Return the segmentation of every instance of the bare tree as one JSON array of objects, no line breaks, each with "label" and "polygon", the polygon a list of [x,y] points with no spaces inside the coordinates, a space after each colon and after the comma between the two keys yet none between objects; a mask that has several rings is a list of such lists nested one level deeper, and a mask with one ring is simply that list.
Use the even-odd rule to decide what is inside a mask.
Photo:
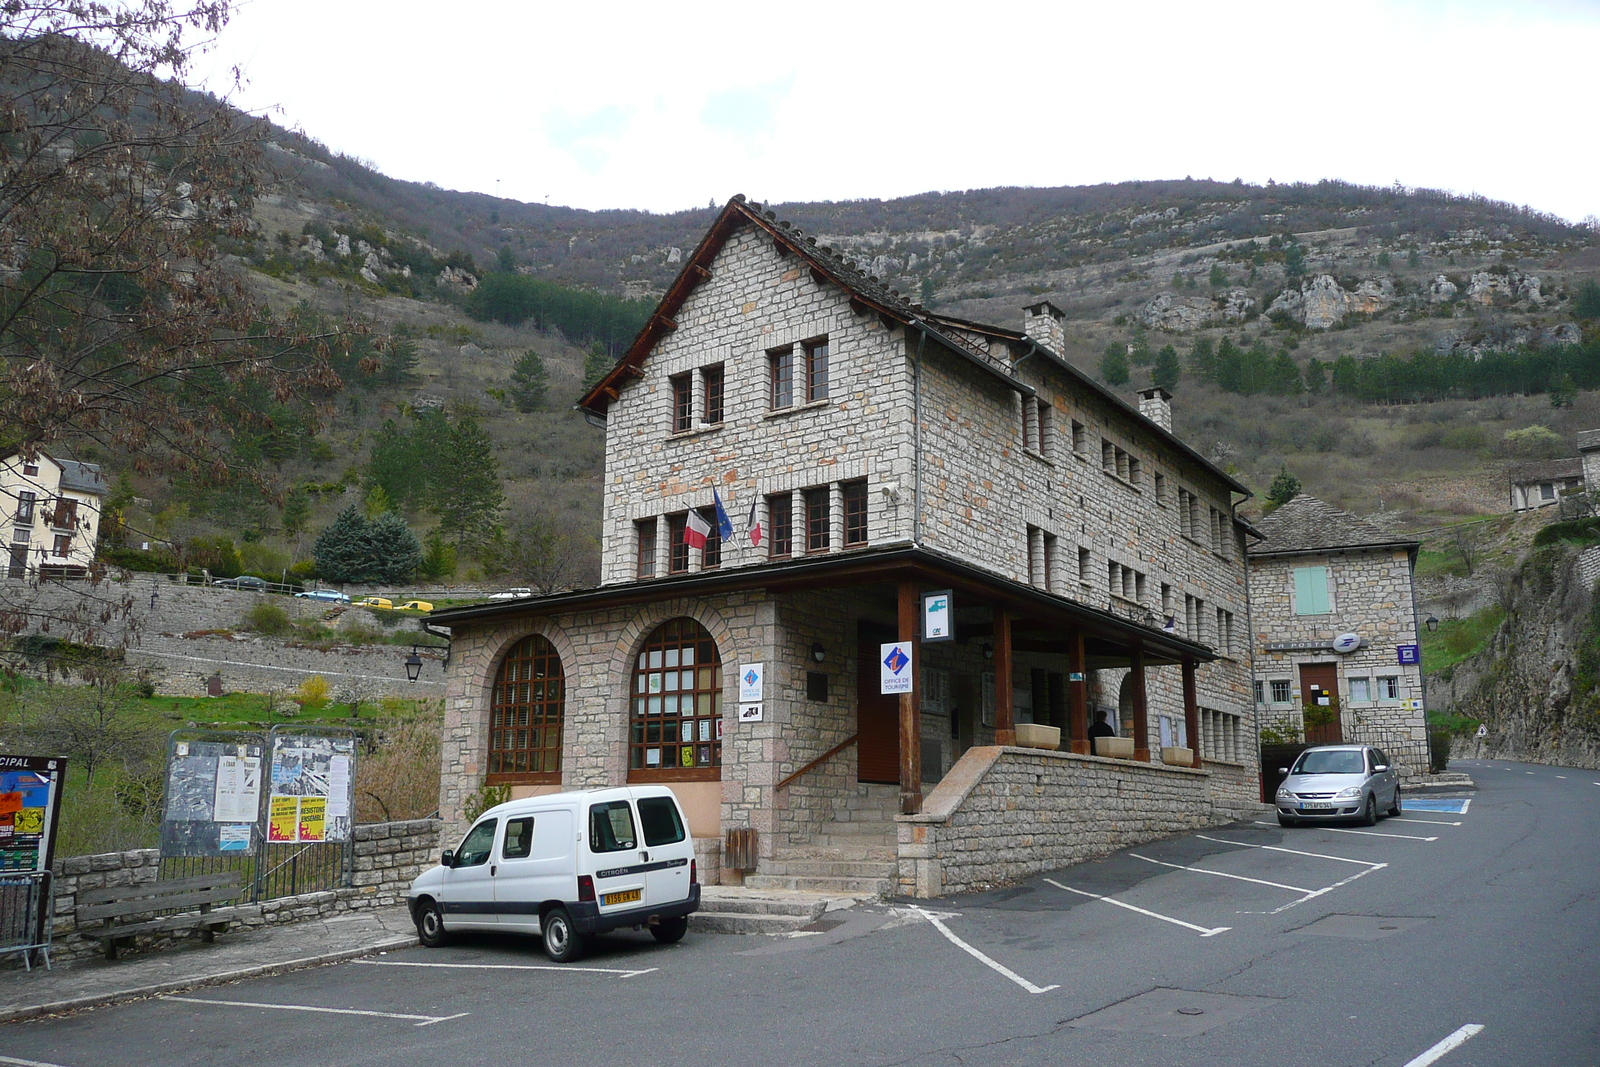
[{"label": "bare tree", "polygon": [[1468,577],[1474,576],[1476,565],[1480,560],[1486,545],[1485,532],[1481,524],[1474,523],[1457,526],[1452,530],[1451,539],[1452,546],[1462,562]]},{"label": "bare tree", "polygon": [[597,576],[597,552],[594,540],[568,523],[562,523],[544,510],[537,510],[513,521],[508,528],[497,532],[484,547],[482,558],[487,571],[515,583],[524,583],[543,595],[574,587]]},{"label": "bare tree", "polygon": [[52,685],[26,690],[18,702],[22,734],[28,742],[83,767],[91,785],[96,771],[109,764],[137,766],[160,758],[161,725],[139,706],[137,689],[119,667],[103,666],[83,669],[85,685],[68,687]]}]

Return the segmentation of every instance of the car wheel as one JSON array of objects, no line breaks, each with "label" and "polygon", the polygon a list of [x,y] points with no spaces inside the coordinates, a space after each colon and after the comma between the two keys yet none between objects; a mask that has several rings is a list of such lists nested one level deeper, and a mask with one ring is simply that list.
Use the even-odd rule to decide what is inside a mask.
[{"label": "car wheel", "polygon": [[1376,803],[1374,795],[1369,793],[1367,796],[1361,820],[1363,825],[1372,826],[1376,824],[1378,820],[1378,816]]},{"label": "car wheel", "polygon": [[419,905],[415,918],[415,922],[420,943],[429,948],[439,947],[448,943],[449,937],[444,927],[441,910],[438,904],[431,900],[426,900]]},{"label": "car wheel", "polygon": [[546,953],[553,962],[562,963],[574,961],[582,956],[585,945],[585,938],[575,931],[569,913],[563,907],[556,907],[546,914],[541,923],[541,932]]},{"label": "car wheel", "polygon": [[657,925],[650,927],[651,934],[660,944],[671,944],[680,941],[686,934],[688,923],[687,917],[661,919]]},{"label": "car wheel", "polygon": [[1291,827],[1297,825],[1297,820],[1294,818],[1281,813],[1277,816],[1280,826],[1287,827]]},{"label": "car wheel", "polygon": [[1396,784],[1393,797],[1393,802],[1387,813],[1391,817],[1398,817],[1402,815],[1401,792],[1400,787]]}]

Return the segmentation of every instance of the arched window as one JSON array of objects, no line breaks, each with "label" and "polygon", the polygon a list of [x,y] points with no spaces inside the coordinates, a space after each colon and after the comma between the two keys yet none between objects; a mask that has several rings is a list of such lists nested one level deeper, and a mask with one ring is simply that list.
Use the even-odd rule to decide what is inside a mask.
[{"label": "arched window", "polygon": [[486,784],[559,784],[564,702],[564,674],[559,655],[547,639],[534,634],[518,642],[507,653],[496,675],[491,710]]},{"label": "arched window", "polygon": [[720,777],[722,738],[720,697],[722,681],[720,659],[714,639],[699,623],[685,617],[666,622],[648,636],[638,655],[631,684],[629,780],[713,780]]}]

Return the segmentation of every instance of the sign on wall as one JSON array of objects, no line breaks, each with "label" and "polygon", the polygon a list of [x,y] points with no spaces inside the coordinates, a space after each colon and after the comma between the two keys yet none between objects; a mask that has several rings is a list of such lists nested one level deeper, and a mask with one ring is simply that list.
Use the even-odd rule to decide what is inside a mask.
[{"label": "sign on wall", "polygon": [[763,705],[759,703],[739,704],[738,717],[740,722],[759,722],[763,720]]},{"label": "sign on wall", "polygon": [[908,694],[913,692],[915,675],[913,667],[912,642],[895,642],[880,645],[880,694]]},{"label": "sign on wall", "polygon": [[764,677],[764,664],[760,663],[740,664],[739,673],[739,704],[759,703],[763,701]]},{"label": "sign on wall", "polygon": [[1397,660],[1399,665],[1415,665],[1420,664],[1420,646],[1416,644],[1402,644],[1397,647]]},{"label": "sign on wall", "polygon": [[61,802],[61,788],[65,778],[66,760],[62,758],[12,755],[0,755],[0,871],[41,871],[50,869]]},{"label": "sign on wall", "polygon": [[922,640],[926,642],[949,641],[955,638],[953,615],[953,606],[951,590],[942,590],[922,594],[922,615],[923,619]]}]

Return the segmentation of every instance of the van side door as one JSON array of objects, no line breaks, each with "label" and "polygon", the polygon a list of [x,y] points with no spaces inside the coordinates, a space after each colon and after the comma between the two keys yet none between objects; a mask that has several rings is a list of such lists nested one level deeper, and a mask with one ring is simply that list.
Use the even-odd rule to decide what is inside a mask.
[{"label": "van side door", "polygon": [[501,854],[502,863],[494,882],[497,911],[501,928],[533,933],[537,931],[539,907],[543,902],[572,900],[576,891],[575,853],[576,846],[572,811],[558,809],[507,817]]},{"label": "van side door", "polygon": [[497,926],[494,884],[496,865],[493,861],[499,820],[491,817],[483,819],[471,828],[454,854],[452,866],[439,888],[440,903],[448,927]]},{"label": "van side door", "polygon": [[687,899],[690,894],[690,863],[693,858],[693,844],[675,799],[669,795],[636,797],[635,803],[638,811],[642,838],[649,860],[646,866],[646,902],[650,907]]},{"label": "van side door", "polygon": [[589,808],[588,845],[592,858],[596,896],[601,914],[643,907],[648,856],[638,836],[632,805],[627,799],[591,803]]}]

